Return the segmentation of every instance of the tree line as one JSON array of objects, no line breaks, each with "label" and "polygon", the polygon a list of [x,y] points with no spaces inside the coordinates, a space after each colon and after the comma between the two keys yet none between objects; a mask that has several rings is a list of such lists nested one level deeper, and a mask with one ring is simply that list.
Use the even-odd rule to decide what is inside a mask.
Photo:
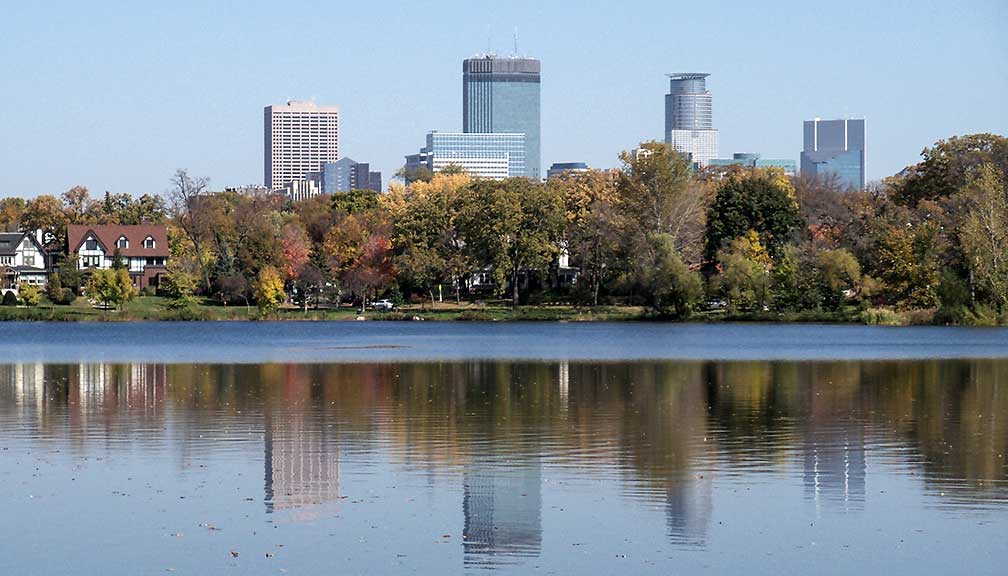
[{"label": "tree line", "polygon": [[[57,244],[65,237],[65,224],[162,222],[168,225],[171,271],[164,289],[179,307],[191,302],[194,294],[228,305],[235,303],[271,310],[290,301],[304,308],[383,296],[413,301],[501,298],[514,304],[559,301],[581,305],[628,304],[644,306],[656,317],[685,318],[701,309],[723,309],[737,316],[770,317],[791,313],[886,322],[892,314],[941,323],[996,323],[1008,320],[1008,139],[989,133],[943,139],[923,151],[921,162],[862,191],[844,190],[835,178],[790,177],[777,170],[734,167],[692,171],[687,161],[659,142],[644,143],[633,153],[622,153],[620,170],[568,173],[543,183],[518,178],[499,181],[472,179],[455,168],[423,176],[407,186],[394,182],[386,193],[358,191],[291,202],[280,196],[209,192],[208,181],[179,170],[165,196],[108,195],[94,199],[79,186],[62,195],[0,200],[0,227],[42,231]],[[567,254],[579,277],[571,287],[560,282],[559,255]],[[476,271],[493,281],[476,289],[469,280]]]}]

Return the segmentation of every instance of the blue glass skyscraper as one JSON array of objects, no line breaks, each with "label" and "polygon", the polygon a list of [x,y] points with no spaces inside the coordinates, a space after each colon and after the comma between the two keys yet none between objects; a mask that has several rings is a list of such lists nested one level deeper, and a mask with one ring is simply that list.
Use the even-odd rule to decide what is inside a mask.
[{"label": "blue glass skyscraper", "polygon": [[816,119],[809,121],[805,121],[803,126],[804,148],[801,154],[801,173],[809,175],[835,175],[846,188],[861,190],[865,188],[865,119],[822,120]]},{"label": "blue glass skyscraper", "polygon": [[540,129],[540,61],[536,59],[487,55],[466,59],[463,63],[463,133],[520,133],[525,134],[524,175],[537,180],[541,178]]}]

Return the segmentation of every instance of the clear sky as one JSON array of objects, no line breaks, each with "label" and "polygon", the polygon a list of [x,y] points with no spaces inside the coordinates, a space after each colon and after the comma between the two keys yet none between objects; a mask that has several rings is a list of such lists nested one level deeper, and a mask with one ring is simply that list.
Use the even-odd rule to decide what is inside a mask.
[{"label": "clear sky", "polygon": [[868,178],[877,180],[915,161],[923,148],[941,137],[985,131],[1008,135],[1008,3],[1003,0],[943,1],[917,0],[748,2],[641,0],[632,3],[527,1],[343,2],[173,0],[169,2],[58,1],[5,3],[0,21],[0,63],[5,103],[0,119],[0,196],[58,194],[78,183],[93,192],[163,192],[177,167],[210,177],[214,188],[262,182],[262,108],[293,98],[341,106],[341,153],[381,169],[386,180],[423,143],[427,130],[461,130],[461,60],[490,48],[501,55],[513,52],[513,29],[518,28],[520,53],[542,59],[542,166],[559,161],[585,161],[600,168],[618,165],[617,154],[643,140],[663,138],[663,96],[669,88],[664,72],[708,71],[722,157],[741,150],[798,160],[803,119],[865,116],[868,133]]}]

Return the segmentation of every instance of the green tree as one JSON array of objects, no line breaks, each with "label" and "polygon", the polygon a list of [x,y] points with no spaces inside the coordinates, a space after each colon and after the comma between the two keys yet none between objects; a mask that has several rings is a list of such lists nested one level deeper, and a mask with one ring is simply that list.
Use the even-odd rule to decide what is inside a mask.
[{"label": "green tree", "polygon": [[842,308],[848,293],[856,297],[860,292],[862,277],[860,265],[850,252],[842,249],[826,250],[820,251],[817,257],[817,266],[819,270],[824,288],[826,306],[836,309]]},{"label": "green tree", "polygon": [[253,288],[254,296],[258,307],[261,312],[266,313],[274,311],[282,304],[286,297],[283,280],[277,269],[271,266],[266,266],[260,270]]},{"label": "green tree", "polygon": [[754,231],[750,231],[745,235],[736,239],[718,253],[717,258],[723,268],[715,281],[717,286],[726,298],[731,310],[754,309],[761,311],[767,308],[770,294],[771,282],[770,272],[773,262],[768,252],[761,243],[758,234]]},{"label": "green tree", "polygon": [[888,184],[891,190],[891,195],[899,204],[915,207],[923,200],[940,200],[954,195],[966,185],[980,166],[989,163],[1002,179],[1008,176],[1008,138],[988,133],[982,133],[940,140],[933,146],[922,151],[923,161],[908,168],[904,176],[889,179]]},{"label": "green tree", "polygon": [[967,266],[972,273],[977,285],[992,305],[1002,312],[1008,311],[1008,191],[1004,177],[992,164],[982,164],[973,174],[960,194],[966,211],[960,223],[959,236]]},{"label": "green tree", "polygon": [[88,298],[101,303],[106,310],[111,306],[118,308],[136,296],[136,291],[126,269],[115,270],[111,269],[94,269],[91,274],[85,289],[85,293]]},{"label": "green tree", "polygon": [[62,260],[58,267],[58,276],[64,288],[72,291],[74,298],[79,295],[83,284],[82,272],[77,267],[77,260],[73,255],[69,255]]},{"label": "green tree", "polygon": [[378,207],[378,192],[370,190],[352,190],[348,192],[333,194],[331,204],[333,210],[345,214],[355,214],[372,210]]},{"label": "green tree", "polygon": [[192,306],[195,302],[194,294],[197,284],[196,278],[184,271],[179,269],[174,269],[168,272],[163,285],[163,290],[165,295],[169,300],[166,306],[172,310],[185,310]]},{"label": "green tree", "polygon": [[705,237],[705,255],[709,261],[714,259],[725,243],[746,235],[751,231],[756,231],[760,243],[773,256],[778,255],[789,240],[794,230],[800,223],[798,209],[794,196],[794,189],[782,172],[772,169],[754,169],[754,170],[735,173],[725,179],[718,188],[714,200],[708,210],[707,225]]},{"label": "green tree", "polygon": [[926,221],[885,227],[880,230],[874,257],[877,273],[885,295],[895,305],[906,308],[930,309],[936,307],[939,302],[937,289],[940,283],[939,262],[939,231],[936,223]]},{"label": "green tree", "polygon": [[76,293],[72,290],[63,286],[61,275],[59,271],[55,271],[51,274],[46,287],[46,295],[52,304],[69,304],[75,299]]},{"label": "green tree", "polygon": [[114,250],[112,261],[112,270],[126,270],[128,267],[125,259],[122,255],[120,250],[117,246]]},{"label": "green tree", "polygon": [[22,282],[19,286],[18,293],[18,298],[22,306],[33,307],[38,305],[41,299],[41,290],[35,285]]},{"label": "green tree", "polygon": [[702,296],[703,288],[698,273],[691,272],[675,249],[673,237],[668,234],[655,234],[647,240],[648,250],[635,260],[634,274],[636,282],[648,295],[650,305],[657,314],[682,320],[690,315]]},{"label": "green tree", "polygon": [[512,306],[518,306],[520,273],[544,269],[557,254],[563,228],[564,211],[561,198],[548,186],[522,178],[513,178],[500,181],[478,180],[471,183],[465,195],[459,217],[459,227],[465,240],[465,246],[475,261],[491,266],[500,294],[510,282]]}]

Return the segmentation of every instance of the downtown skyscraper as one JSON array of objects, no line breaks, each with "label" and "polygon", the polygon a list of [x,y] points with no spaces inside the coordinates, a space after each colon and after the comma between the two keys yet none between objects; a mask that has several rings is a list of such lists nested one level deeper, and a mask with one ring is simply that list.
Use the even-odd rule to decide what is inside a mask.
[{"label": "downtown skyscraper", "polygon": [[540,124],[540,81],[541,65],[538,59],[484,55],[463,60],[463,133],[493,133],[524,134],[524,176],[537,180],[541,179]]},{"label": "downtown skyscraper", "polygon": [[665,142],[676,151],[687,155],[696,167],[704,167],[711,160],[719,157],[718,138],[718,131],[713,128],[712,115],[712,97],[706,86],[707,73],[675,73],[666,75],[670,78],[670,91],[665,97]]},{"label": "downtown skyscraper", "polygon": [[821,120],[817,118],[803,123],[803,150],[800,157],[800,168],[802,174],[817,176],[831,175],[837,177],[842,185],[849,189],[862,190],[865,186],[865,150],[866,140],[864,119]]},{"label": "downtown skyscraper", "polygon": [[267,106],[264,110],[264,186],[271,190],[277,190],[294,181],[318,180],[324,163],[338,161],[339,111],[337,107],[316,105],[312,102],[289,101],[284,105]]}]

